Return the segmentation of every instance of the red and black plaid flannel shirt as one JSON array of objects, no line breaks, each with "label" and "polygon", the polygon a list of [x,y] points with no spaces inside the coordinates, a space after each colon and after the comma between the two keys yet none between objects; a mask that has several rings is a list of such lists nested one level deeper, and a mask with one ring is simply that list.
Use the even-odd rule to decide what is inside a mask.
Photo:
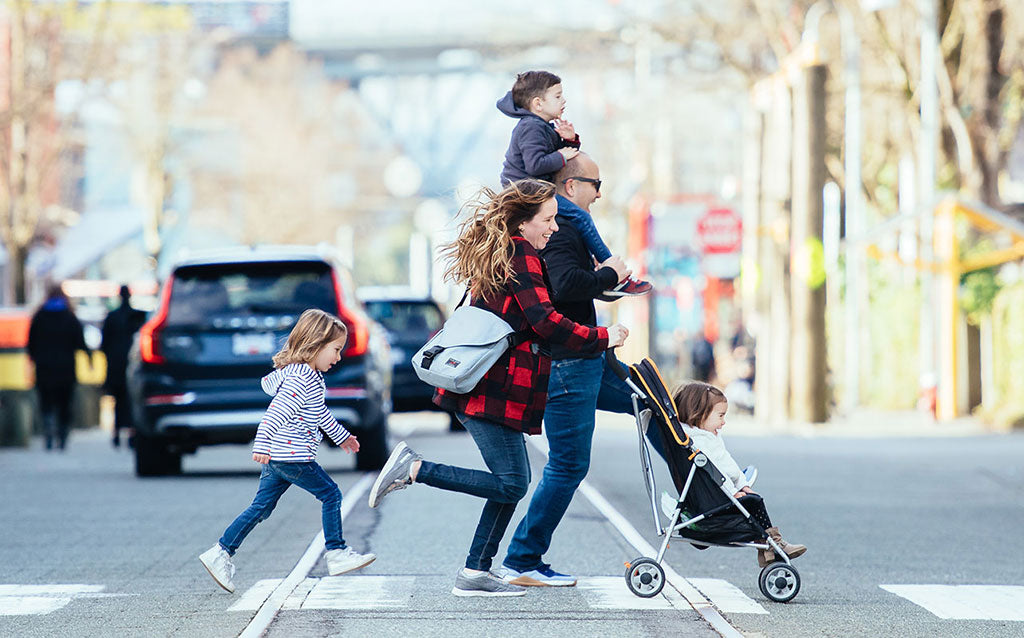
[{"label": "red and black plaid flannel shirt", "polygon": [[517,331],[531,330],[534,334],[531,338],[505,353],[469,393],[459,394],[438,388],[433,401],[444,410],[490,420],[529,434],[539,434],[547,396],[551,362],[550,356],[534,351],[534,343],[556,343],[585,354],[599,352],[609,347],[606,327],[593,327],[576,323],[556,311],[550,301],[546,270],[543,261],[536,250],[526,239],[515,236],[512,266],[514,274],[504,289],[487,300],[473,299],[472,304],[496,313]]}]

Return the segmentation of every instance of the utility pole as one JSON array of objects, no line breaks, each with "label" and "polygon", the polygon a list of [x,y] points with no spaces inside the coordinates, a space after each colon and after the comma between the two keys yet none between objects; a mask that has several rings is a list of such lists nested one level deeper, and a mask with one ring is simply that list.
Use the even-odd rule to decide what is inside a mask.
[{"label": "utility pole", "polygon": [[805,422],[822,422],[826,420],[826,351],[824,265],[822,240],[823,234],[823,191],[825,183],[825,140],[826,66],[818,64],[802,69],[794,91],[793,118],[793,191],[790,259],[791,307],[791,379],[790,412],[793,419]]}]

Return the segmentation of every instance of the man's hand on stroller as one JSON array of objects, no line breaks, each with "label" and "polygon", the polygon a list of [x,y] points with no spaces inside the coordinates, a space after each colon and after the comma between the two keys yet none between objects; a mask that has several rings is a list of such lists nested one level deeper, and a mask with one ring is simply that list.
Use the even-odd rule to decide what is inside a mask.
[{"label": "man's hand on stroller", "polygon": [[757,494],[748,486],[744,486],[738,491],[733,496],[738,499],[746,495],[751,494]]}]

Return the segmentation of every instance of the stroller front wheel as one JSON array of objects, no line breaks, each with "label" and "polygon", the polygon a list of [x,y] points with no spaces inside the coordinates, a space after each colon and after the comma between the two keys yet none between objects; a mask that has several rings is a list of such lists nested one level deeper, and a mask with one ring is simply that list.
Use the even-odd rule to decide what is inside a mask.
[{"label": "stroller front wheel", "polygon": [[796,596],[800,589],[800,575],[794,567],[783,562],[776,562],[768,565],[761,572],[758,583],[761,592],[769,599],[775,602],[783,603],[788,602]]},{"label": "stroller front wheel", "polygon": [[640,597],[649,598],[656,596],[661,592],[665,584],[665,572],[658,562],[649,558],[643,557],[634,560],[628,565],[625,575],[625,579],[628,587],[633,594]]}]

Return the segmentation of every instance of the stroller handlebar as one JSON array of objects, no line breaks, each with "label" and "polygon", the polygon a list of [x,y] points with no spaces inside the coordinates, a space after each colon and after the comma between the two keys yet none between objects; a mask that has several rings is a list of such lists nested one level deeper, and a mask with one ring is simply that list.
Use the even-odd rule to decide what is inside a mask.
[{"label": "stroller handlebar", "polygon": [[608,348],[605,352],[606,360],[614,374],[624,381],[629,380],[629,372],[617,358],[615,354],[615,348]]}]

